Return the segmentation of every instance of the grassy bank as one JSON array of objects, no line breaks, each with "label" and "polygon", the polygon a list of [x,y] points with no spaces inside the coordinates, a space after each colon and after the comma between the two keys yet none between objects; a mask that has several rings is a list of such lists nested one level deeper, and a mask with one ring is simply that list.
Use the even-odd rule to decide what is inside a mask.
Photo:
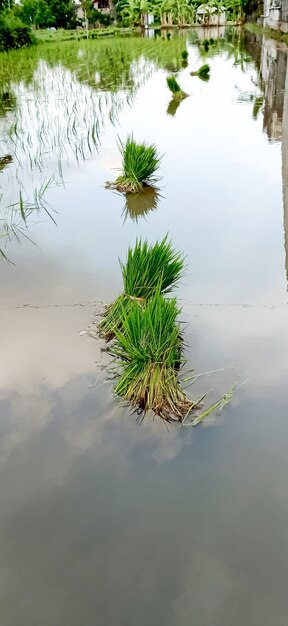
[{"label": "grassy bank", "polygon": [[[46,29],[44,30],[37,30],[33,31],[34,34],[38,43],[49,43],[56,42],[58,43],[68,41],[79,41],[87,39],[87,31],[83,29],[73,30],[58,29],[57,31],[50,31]],[[133,28],[126,28],[108,27],[106,28],[92,29],[88,31],[88,39],[97,39],[98,37],[123,35],[128,34],[132,34],[136,30]]]},{"label": "grassy bank", "polygon": [[248,31],[259,35],[263,35],[269,38],[282,42],[286,43],[288,46],[288,33],[284,33],[280,31],[265,27],[265,28],[257,24],[247,22],[249,23],[245,23],[244,28]]}]

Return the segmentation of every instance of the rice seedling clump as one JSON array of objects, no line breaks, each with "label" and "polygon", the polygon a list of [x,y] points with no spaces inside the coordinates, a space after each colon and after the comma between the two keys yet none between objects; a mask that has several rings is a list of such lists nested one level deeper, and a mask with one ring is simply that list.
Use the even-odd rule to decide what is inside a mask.
[{"label": "rice seedling clump", "polygon": [[210,68],[209,64],[204,64],[204,65],[200,67],[197,71],[191,73],[192,76],[198,76],[200,79],[205,81],[209,80],[210,76]]},{"label": "rice seedling clump", "polygon": [[121,330],[115,330],[116,338],[109,352],[115,359],[119,378],[114,389],[115,393],[128,402],[140,412],[146,412],[151,410],[157,415],[168,421],[174,419],[181,421],[196,405],[186,397],[178,378],[179,374],[181,347],[181,337],[180,326],[177,320],[179,310],[175,299],[166,300],[161,294],[159,289],[145,306],[139,306],[136,302],[132,302],[128,313],[124,306],[121,313]]},{"label": "rice seedling clump", "polygon": [[182,254],[173,249],[166,236],[162,241],[158,242],[151,246],[145,241],[137,240],[134,248],[129,248],[125,264],[120,261],[123,284],[123,292],[112,304],[107,307],[104,316],[99,325],[100,335],[109,341],[115,335],[115,331],[121,329],[123,314],[123,309],[128,314],[132,304],[145,305],[148,300],[155,295],[156,291],[160,288],[160,293],[165,294],[170,293],[177,284],[183,273],[184,265],[184,258]]},{"label": "rice seedling clump", "polygon": [[122,192],[129,192],[131,193],[140,191],[145,186],[155,183],[157,179],[154,174],[160,166],[161,158],[154,144],[149,145],[145,142],[141,143],[136,143],[132,135],[127,138],[125,143],[119,141],[119,146],[122,158],[122,163],[123,173],[118,177],[114,183],[107,185],[113,187]]},{"label": "rice seedling clump", "polygon": [[181,88],[174,75],[173,75],[166,77],[166,82],[169,89],[172,94],[174,99],[179,101],[184,99],[189,96],[185,92],[181,90]]}]

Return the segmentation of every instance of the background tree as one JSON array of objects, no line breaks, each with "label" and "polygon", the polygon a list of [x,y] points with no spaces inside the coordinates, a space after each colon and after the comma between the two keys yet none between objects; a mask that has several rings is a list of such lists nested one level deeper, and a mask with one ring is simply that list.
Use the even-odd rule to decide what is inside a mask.
[{"label": "background tree", "polygon": [[0,0],[0,11],[3,10],[8,9],[8,10],[12,9],[12,8],[14,4],[14,0]]},{"label": "background tree", "polygon": [[15,5],[15,10],[24,23],[31,25],[34,24],[41,28],[45,28],[53,26],[59,28],[74,28],[77,22],[76,17],[76,9],[73,0],[22,0],[21,5]]}]

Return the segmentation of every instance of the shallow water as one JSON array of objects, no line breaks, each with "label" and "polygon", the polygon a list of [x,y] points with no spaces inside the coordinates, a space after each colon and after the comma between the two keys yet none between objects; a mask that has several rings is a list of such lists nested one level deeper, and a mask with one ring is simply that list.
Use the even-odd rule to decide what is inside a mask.
[{"label": "shallow water", "polygon": [[[5,90],[11,94],[0,113],[1,153],[17,155],[0,173],[3,194],[1,213],[13,228],[0,246],[10,261],[1,264],[0,495],[0,626],[94,626],[166,625],[287,626],[288,489],[287,362],[288,338],[287,277],[287,180],[288,94],[286,46],[273,41],[228,31],[208,56],[212,76],[206,84],[189,73],[207,60],[195,38],[207,33],[189,31],[170,42],[124,39],[120,55],[122,74],[109,61],[110,40],[98,51],[99,42],[65,44],[64,48],[43,47],[9,57],[14,68],[13,80],[0,72]],[[241,384],[228,407],[198,428],[166,427],[158,420],[147,419],[138,427],[134,416],[119,406],[99,364],[103,358],[98,342],[80,332],[92,326],[101,303],[111,301],[121,288],[118,261],[139,234],[153,241],[166,233],[187,256],[187,271],[177,294],[183,306],[188,362],[198,373],[221,369],[199,380],[190,393],[208,392],[207,404],[220,396],[235,382]],[[104,188],[106,180],[113,180],[120,163],[116,140],[133,131],[135,138],[155,142],[163,156],[158,196],[139,198],[136,203]],[[165,82],[168,69],[181,65],[180,54],[187,38],[189,65],[179,71],[179,83],[190,96],[167,115],[170,99]],[[35,192],[49,181],[38,213],[34,207]],[[17,207],[7,208],[18,201],[20,188],[23,194],[26,226]],[[95,124],[94,138],[87,141],[87,129]]]}]

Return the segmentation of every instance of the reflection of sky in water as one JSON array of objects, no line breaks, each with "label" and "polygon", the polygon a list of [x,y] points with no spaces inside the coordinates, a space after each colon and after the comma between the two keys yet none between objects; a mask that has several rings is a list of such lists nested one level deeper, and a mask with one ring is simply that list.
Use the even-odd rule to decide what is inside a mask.
[{"label": "reflection of sky in water", "polygon": [[[286,302],[283,238],[283,217],[281,185],[281,153],[279,144],[269,145],[266,135],[261,132],[262,124],[261,115],[257,121],[252,119],[253,103],[237,103],[238,90],[246,91],[250,88],[255,91],[251,78],[257,76],[250,66],[247,75],[223,57],[211,58],[211,78],[208,84],[190,76],[190,69],[201,63],[194,47],[190,52],[189,67],[180,73],[181,86],[192,95],[183,102],[174,119],[165,114],[170,99],[165,84],[165,73],[158,70],[137,94],[133,106],[125,108],[119,115],[119,124],[107,127],[98,156],[67,171],[65,190],[54,186],[46,195],[52,209],[57,211],[57,229],[46,219],[30,231],[39,246],[54,258],[61,256],[65,265],[77,262],[82,272],[96,272],[95,285],[100,279],[104,267],[106,288],[104,294],[92,291],[86,294],[86,299],[110,298],[111,289],[118,290],[120,278],[117,268],[117,257],[125,255],[128,246],[139,233],[153,239],[168,231],[175,245],[188,254],[188,270],[181,291],[185,298],[197,302],[247,302],[278,303]],[[160,190],[162,194],[156,211],[151,212],[146,220],[126,221],[123,228],[123,197],[104,189],[105,181],[116,177],[120,162],[116,144],[118,135],[124,138],[132,130],[136,138],[156,141],[159,151],[164,154],[161,170]],[[17,265],[23,257],[23,245],[20,250],[9,249]],[[41,265],[44,256],[26,246],[32,265],[33,253]],[[20,267],[8,280],[16,281]]]},{"label": "reflection of sky in water", "polygon": [[[159,69],[137,93],[132,106],[122,109],[116,126],[107,125],[99,154],[65,171],[66,188],[50,188],[48,198],[51,208],[57,212],[57,227],[42,215],[30,231],[39,248],[26,241],[8,248],[16,267],[1,265],[0,484],[1,626],[8,626],[80,626],[117,626],[163,624],[170,626],[244,626],[287,626],[287,570],[287,355],[288,347],[280,143],[269,143],[262,130],[264,117],[252,118],[253,102],[239,102],[239,93],[259,92],[250,81],[257,75],[250,63],[246,75],[223,55],[211,58],[211,80],[205,84],[188,74],[200,64],[197,49],[190,48],[189,67],[181,72],[179,79],[184,90],[191,94],[180,106],[174,119],[166,114],[170,96],[165,85],[165,72]],[[202,379],[190,390],[193,395],[207,390],[209,399],[218,398],[234,381],[246,381],[220,416],[204,428],[165,428],[162,422],[146,420],[140,428],[127,410],[120,409],[97,365],[103,359],[97,342],[78,333],[94,322],[94,301],[110,300],[120,289],[119,259],[139,234],[154,240],[167,232],[187,257],[188,269],[178,293],[183,302],[188,364],[199,372],[220,368],[230,368]],[[105,181],[113,179],[120,164],[115,140],[133,130],[136,138],[155,141],[163,157],[158,208],[137,221],[123,215],[124,197],[104,188]]]}]

